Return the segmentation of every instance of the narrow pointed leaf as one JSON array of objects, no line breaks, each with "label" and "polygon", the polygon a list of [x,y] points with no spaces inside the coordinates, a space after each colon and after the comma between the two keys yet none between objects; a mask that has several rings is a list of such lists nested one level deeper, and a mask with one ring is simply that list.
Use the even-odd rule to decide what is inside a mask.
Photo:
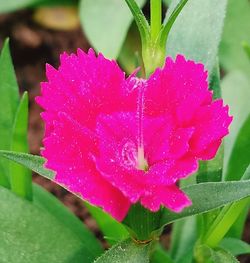
[{"label": "narrow pointed leaf", "polygon": [[[28,152],[27,130],[28,128],[28,96],[26,92],[25,92],[21,100],[18,108],[16,114],[13,127],[11,147],[12,151],[19,152]],[[32,182],[31,171],[23,166],[15,163],[10,163],[10,175],[11,187],[12,191],[20,196],[32,201]]]},{"label": "narrow pointed leaf", "polygon": [[181,258],[186,257],[187,257],[187,252],[193,249],[195,243],[197,239],[197,222],[195,217],[190,217],[176,222],[175,221],[174,226],[171,235],[171,240],[170,253],[175,262],[178,262]]},{"label": "narrow pointed leaf", "polygon": [[176,4],[175,8],[174,8],[169,16],[169,17],[163,26],[161,31],[160,34],[160,38],[159,43],[160,41],[160,46],[166,46],[166,42],[170,31],[175,21],[182,10],[186,4],[188,0],[180,0],[178,4]]},{"label": "narrow pointed leaf", "polygon": [[37,173],[50,180],[53,180],[55,175],[55,174],[53,171],[49,170],[44,167],[45,161],[45,159],[39,156],[34,155],[25,153],[12,152],[8,151],[1,151],[0,149],[0,156],[13,161],[24,166],[33,171]]},{"label": "narrow pointed leaf", "polygon": [[185,209],[180,213],[173,213],[167,210],[166,209],[161,221],[162,225],[167,224],[185,217],[206,212],[226,205],[226,204],[234,202],[242,199],[246,197],[250,196],[250,180],[244,181],[222,182],[203,183],[189,186],[181,189],[189,196],[193,203],[193,205]]},{"label": "narrow pointed leaf", "polygon": [[[0,150],[10,150],[11,144],[12,127],[14,120],[15,114],[18,106],[19,100],[19,93],[15,75],[10,53],[9,46],[9,42],[10,41],[6,40],[2,49],[0,59],[0,104],[1,108],[0,113]],[[1,181],[7,178],[9,178],[9,173],[8,162],[2,159],[0,162],[0,177],[2,177]]]}]

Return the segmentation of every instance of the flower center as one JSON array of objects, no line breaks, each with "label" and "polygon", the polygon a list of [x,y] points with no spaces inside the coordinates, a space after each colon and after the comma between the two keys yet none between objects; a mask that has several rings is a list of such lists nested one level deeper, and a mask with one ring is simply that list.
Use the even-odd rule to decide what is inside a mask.
[{"label": "flower center", "polygon": [[148,165],[147,160],[146,160],[144,155],[144,151],[143,147],[138,147],[137,168],[137,169],[145,171],[149,170],[148,169]]},{"label": "flower center", "polygon": [[142,147],[138,147],[136,150],[136,146],[133,142],[129,141],[125,143],[122,149],[122,154],[121,152],[123,166],[127,167],[125,168],[130,168],[134,169],[135,168],[139,170],[147,171],[148,169],[148,165],[147,161],[144,156],[144,150]]}]

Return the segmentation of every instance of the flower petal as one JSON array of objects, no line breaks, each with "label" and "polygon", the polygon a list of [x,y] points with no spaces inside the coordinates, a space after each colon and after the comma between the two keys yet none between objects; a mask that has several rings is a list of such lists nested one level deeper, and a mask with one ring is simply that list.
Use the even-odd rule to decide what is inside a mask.
[{"label": "flower petal", "polygon": [[96,57],[92,49],[87,55],[79,49],[77,55],[73,54],[69,55],[65,53],[61,56],[61,65],[57,71],[52,66],[48,65],[46,70],[48,82],[41,84],[42,90],[42,96],[36,98],[37,103],[43,107],[46,111],[54,112],[63,111],[67,113],[84,126],[94,127],[96,122],[96,117],[101,113],[110,113],[115,111],[119,111],[123,109],[130,110],[135,110],[137,96],[133,89],[133,84],[126,80],[124,72],[119,67],[115,61],[111,61],[105,58],[100,54]]},{"label": "flower petal", "polygon": [[212,94],[208,89],[207,76],[207,72],[204,71],[204,66],[201,64],[197,64],[192,61],[186,61],[184,57],[179,54],[174,62],[171,58],[166,58],[166,63],[162,69],[157,69],[151,76],[147,82],[147,87],[145,90],[145,114],[152,116],[158,116],[164,114],[170,114],[175,117],[176,121],[181,125],[188,125],[196,109],[201,105],[210,103],[212,99]]},{"label": "flower petal", "polygon": [[191,205],[192,204],[191,200],[187,197],[185,193],[180,190],[176,185],[173,185],[169,186],[159,187],[154,190],[154,192],[149,192],[144,196],[141,199],[141,204],[146,208],[147,208],[153,212],[155,212],[159,210],[161,205],[163,205],[175,212],[180,212],[186,207]]}]

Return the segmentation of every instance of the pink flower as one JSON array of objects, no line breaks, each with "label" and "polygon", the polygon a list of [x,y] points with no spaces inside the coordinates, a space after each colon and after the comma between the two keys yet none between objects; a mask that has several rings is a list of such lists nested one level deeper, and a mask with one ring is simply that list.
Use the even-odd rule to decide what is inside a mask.
[{"label": "pink flower", "polygon": [[93,204],[101,207],[119,221],[123,220],[132,204],[138,202],[152,211],[157,211],[162,205],[177,213],[191,204],[191,200],[175,185],[178,180],[186,177],[198,169],[198,160],[208,160],[214,157],[223,137],[228,133],[228,127],[232,119],[228,114],[228,106],[224,107],[221,99],[212,102],[212,92],[208,91],[207,73],[202,64],[196,64],[192,61],[186,61],[183,56],[178,55],[175,61],[167,57],[164,67],[155,71],[148,80],[140,79],[133,74],[128,78],[115,62],[104,58],[101,54],[96,57],[92,49],[86,55],[80,48],[76,55],[62,54],[61,59],[61,64],[58,70],[47,64],[47,75],[48,81],[41,84],[42,95],[36,98],[38,104],[45,108],[42,117],[46,124],[43,155],[47,160],[46,167],[56,171],[56,181],[65,186],[71,191],[79,194],[86,200]]}]

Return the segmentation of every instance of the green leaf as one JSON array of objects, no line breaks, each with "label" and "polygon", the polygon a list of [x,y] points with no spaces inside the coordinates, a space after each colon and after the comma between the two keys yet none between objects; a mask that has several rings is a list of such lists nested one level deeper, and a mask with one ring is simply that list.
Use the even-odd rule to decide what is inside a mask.
[{"label": "green leaf", "polygon": [[165,210],[161,221],[161,225],[168,224],[176,220],[189,216],[202,213],[224,206],[229,203],[235,202],[244,198],[250,196],[250,179],[245,181],[221,182],[217,182],[203,183],[186,187],[182,189],[190,198],[192,201],[193,205],[185,209],[180,213],[175,213]]},{"label": "green leaf", "polygon": [[0,211],[0,241],[1,239],[0,253],[1,263],[15,263],[19,262],[32,263],[36,262],[43,263],[56,263],[60,262],[65,263],[77,263],[82,262],[91,263],[96,257],[95,248],[90,247],[88,238],[86,238],[84,242],[68,227],[62,222],[63,219],[59,220],[45,209],[24,199],[18,197],[10,191],[0,186]]},{"label": "green leaf", "polygon": [[[117,58],[120,52],[122,46],[127,34],[130,25],[133,19],[132,15],[124,0],[81,0],[80,5],[80,17],[82,26],[87,37],[91,44],[95,49],[96,51],[101,52],[108,58]],[[140,6],[144,6],[145,0],[137,0],[137,2]]]},{"label": "green leaf", "polygon": [[[16,114],[13,127],[11,147],[12,151],[21,152],[28,152],[27,130],[28,128],[28,95],[25,91],[21,100],[18,108]],[[23,166],[15,163],[10,163],[10,172],[11,190],[20,196],[25,198],[32,201],[32,180],[31,171]]]},{"label": "green leaf", "polygon": [[232,0],[228,0],[228,4],[227,13],[225,21],[225,25],[221,43],[219,55],[221,64],[225,70],[229,71],[238,69],[246,73],[248,76],[250,72],[250,61],[247,55],[244,51],[242,47],[242,42],[244,41],[250,43],[249,25],[250,15],[250,4],[248,0],[242,0],[238,1]]},{"label": "green leaf", "polygon": [[170,252],[172,259],[173,257],[174,262],[178,262],[183,258],[187,258],[187,254],[190,250],[192,251],[197,238],[197,225],[196,218],[194,217],[190,217],[181,220],[174,223],[173,229],[171,235],[171,239]]},{"label": "green leaf", "polygon": [[226,237],[241,239],[242,237],[245,225],[245,223],[249,213],[249,209],[250,207],[247,207],[249,208],[243,210],[236,221],[233,225],[229,230],[227,234],[226,233]]},{"label": "green leaf", "polygon": [[169,33],[171,29],[177,18],[186,4],[188,0],[181,0],[174,6],[176,7],[172,9],[170,14],[168,18],[164,24],[163,23],[162,29],[160,33],[160,38],[159,40],[160,46],[164,46],[165,49]]},{"label": "green leaf", "polygon": [[239,239],[233,238],[224,238],[220,243],[220,247],[228,251],[233,255],[236,256],[244,254],[250,254],[250,245],[247,243]]},{"label": "green leaf", "polygon": [[[170,32],[167,44],[167,55],[174,57],[178,54],[183,54],[186,58],[201,62],[205,65],[206,69],[211,73],[215,64],[218,48],[220,42],[224,20],[227,1],[223,0],[218,1],[216,0],[199,0],[201,1],[193,0],[189,0],[176,20]],[[168,14],[174,9],[179,2],[179,0],[173,0],[171,3]]]},{"label": "green leaf", "polygon": [[[210,223],[206,229],[205,234],[202,238],[203,242],[204,243],[208,245],[210,247],[214,247],[218,246],[219,242],[222,240],[229,230],[230,228],[236,221],[249,204],[249,198],[244,198],[244,199],[237,202],[234,202],[222,208],[221,210],[214,220],[210,222]],[[250,179],[250,165],[249,167],[245,172],[241,179],[241,181],[248,180]]]},{"label": "green leaf", "polygon": [[[230,131],[228,136],[224,140],[224,166],[223,177],[226,181],[228,174],[227,167],[229,163],[229,159],[232,153],[235,143],[237,137],[241,128],[246,121],[250,113],[249,100],[250,102],[250,82],[246,75],[238,71],[234,71],[229,74],[223,79],[222,84],[222,96],[224,100],[225,104],[229,104],[229,113],[233,116],[233,120],[230,126]],[[238,171],[234,176],[231,172],[230,177],[231,179],[235,178],[235,180],[239,179],[243,173],[242,171],[239,175]],[[249,153],[249,149],[244,149],[243,147],[244,151],[242,153],[243,155]],[[237,158],[246,158],[241,155]],[[245,131],[242,135],[244,136]]]},{"label": "green leaf", "polygon": [[197,262],[214,263],[238,263],[239,261],[229,252],[221,248],[212,249],[209,247],[205,245],[201,245],[197,247],[196,248],[195,253],[195,257]]},{"label": "green leaf", "polygon": [[[125,0],[132,14],[137,25],[137,27],[140,33],[142,45],[146,44],[146,41],[149,40],[150,34],[150,28],[148,23],[140,7],[136,1],[137,0]],[[144,1],[143,5],[145,3]]]},{"label": "green leaf", "polygon": [[250,163],[250,142],[249,138],[250,132],[250,113],[248,117],[241,128],[235,141],[233,149],[229,159],[227,168],[227,172],[225,176],[226,180],[239,180],[246,169]]},{"label": "green leaf", "polygon": [[0,156],[6,158],[24,166],[33,171],[37,173],[50,180],[53,180],[56,173],[48,169],[44,168],[45,160],[45,159],[39,156],[34,155],[25,153],[21,153],[8,151],[1,151],[0,149]]},{"label": "green leaf", "polygon": [[[1,109],[0,110],[0,150],[10,150],[11,144],[12,131],[12,127],[14,120],[15,114],[18,106],[19,100],[19,93],[15,75],[10,53],[9,46],[9,42],[10,41],[6,40],[2,49],[0,60],[0,105]],[[7,178],[9,178],[9,171],[8,162],[5,160],[0,160],[0,181],[6,186],[8,186]]]},{"label": "green leaf", "polygon": [[167,251],[159,244],[158,243],[153,253],[152,254],[150,261],[150,263],[174,263],[174,262],[171,258]]},{"label": "green leaf", "polygon": [[141,245],[135,244],[132,240],[128,239],[114,246],[110,249],[103,255],[94,262],[96,263],[149,263],[149,245]]},{"label": "green leaf", "polygon": [[34,197],[33,200],[34,205],[44,210],[49,213],[54,217],[62,224],[67,228],[71,230],[82,242],[88,244],[87,249],[96,256],[102,253],[101,245],[97,239],[94,236],[77,217],[68,210],[68,208],[63,205],[58,199],[48,192],[41,187],[35,184],[33,184]]},{"label": "green leaf", "polygon": [[213,250],[211,258],[212,259],[214,263],[239,263],[239,261],[229,252],[223,249],[215,249],[217,250]]},{"label": "green leaf", "polygon": [[88,209],[92,216],[96,221],[100,229],[103,233],[105,238],[111,245],[115,244],[120,241],[125,239],[128,238],[129,234],[125,227],[120,223],[114,219],[108,214],[106,213],[101,209],[97,207],[91,205],[87,203],[84,204],[86,205]]}]

